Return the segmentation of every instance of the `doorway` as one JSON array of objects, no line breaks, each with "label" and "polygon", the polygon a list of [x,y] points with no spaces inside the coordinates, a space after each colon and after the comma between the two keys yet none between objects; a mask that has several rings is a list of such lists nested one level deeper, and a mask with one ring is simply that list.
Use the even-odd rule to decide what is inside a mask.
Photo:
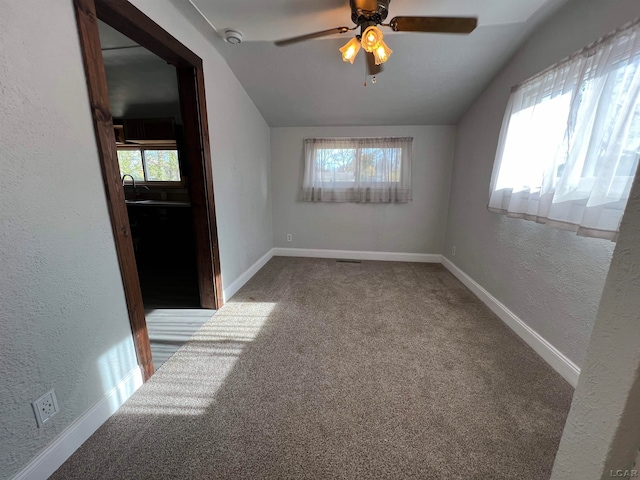
[{"label": "doorway", "polygon": [[[202,60],[126,0],[74,0],[79,33],[93,119],[106,194],[137,357],[146,381],[154,373],[154,367],[136,258],[135,237],[132,232],[128,210],[132,201],[139,202],[137,191],[129,192],[129,207],[122,179],[112,113],[98,25],[99,20],[171,65],[176,71],[182,144],[180,150],[184,165],[180,172],[188,172],[188,201],[191,211],[195,266],[195,277],[200,307],[207,309],[219,309],[222,305],[222,291],[206,108]],[[156,154],[161,149],[157,148],[150,154]]]}]

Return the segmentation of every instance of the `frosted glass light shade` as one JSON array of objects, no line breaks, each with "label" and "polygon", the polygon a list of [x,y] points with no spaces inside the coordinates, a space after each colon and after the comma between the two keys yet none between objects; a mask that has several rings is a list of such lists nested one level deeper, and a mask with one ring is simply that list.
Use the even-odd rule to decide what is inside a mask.
[{"label": "frosted glass light shade", "polygon": [[393,52],[385,43],[382,39],[377,46],[373,51],[376,66],[386,62],[390,56]]},{"label": "frosted glass light shade", "polygon": [[383,39],[383,33],[378,27],[374,26],[370,26],[363,33],[361,42],[362,46],[367,52],[372,53],[379,45]]},{"label": "frosted glass light shade", "polygon": [[342,54],[343,61],[353,64],[356,57],[361,48],[361,44],[357,37],[353,37],[349,42],[339,49]]}]

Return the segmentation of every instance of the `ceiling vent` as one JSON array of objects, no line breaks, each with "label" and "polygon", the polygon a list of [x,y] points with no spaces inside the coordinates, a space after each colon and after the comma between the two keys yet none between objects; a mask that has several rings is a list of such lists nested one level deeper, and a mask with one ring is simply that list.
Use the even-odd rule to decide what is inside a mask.
[{"label": "ceiling vent", "polygon": [[224,38],[225,42],[235,45],[242,43],[243,38],[243,34],[240,31],[232,29],[228,29],[224,30]]}]

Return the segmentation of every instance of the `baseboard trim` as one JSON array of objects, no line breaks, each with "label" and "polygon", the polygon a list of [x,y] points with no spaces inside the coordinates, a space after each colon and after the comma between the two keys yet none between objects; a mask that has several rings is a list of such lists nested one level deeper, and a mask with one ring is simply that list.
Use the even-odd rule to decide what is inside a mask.
[{"label": "baseboard trim", "polygon": [[264,255],[227,287],[223,289],[223,297],[225,303],[245,284],[274,256],[274,250],[273,248]]},{"label": "baseboard trim", "polygon": [[442,256],[442,264],[468,288],[485,304],[508,326],[530,346],[557,372],[575,388],[580,374],[580,369],[569,359],[493,296],[479,284],[447,258]]},{"label": "baseboard trim", "polygon": [[48,478],[129,398],[143,383],[142,375],[140,368],[136,366],[126,377],[104,395],[102,399],[74,421],[64,430],[37,456],[23,469],[12,480],[42,480]]},{"label": "baseboard trim", "polygon": [[308,249],[294,248],[274,248],[273,256],[316,258],[344,259],[363,260],[386,261],[412,262],[427,263],[440,263],[441,259],[441,254],[429,254],[409,253],[362,251],[338,250]]}]

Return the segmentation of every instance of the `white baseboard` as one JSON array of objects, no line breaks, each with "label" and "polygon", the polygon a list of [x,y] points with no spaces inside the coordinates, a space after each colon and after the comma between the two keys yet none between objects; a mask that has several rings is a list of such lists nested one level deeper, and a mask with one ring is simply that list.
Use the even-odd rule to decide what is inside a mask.
[{"label": "white baseboard", "polygon": [[441,254],[435,254],[404,253],[390,252],[359,251],[339,250],[306,249],[296,248],[274,248],[274,256],[296,257],[342,259],[363,260],[388,261],[413,262],[426,263],[440,263],[441,259]]},{"label": "white baseboard", "polygon": [[556,371],[575,388],[580,374],[580,369],[570,360],[499,301],[451,261],[443,256],[442,264],[468,288],[484,303],[508,326],[530,346]]},{"label": "white baseboard", "polygon": [[142,376],[140,368],[136,366],[127,376],[108,392],[92,407],[79,417],[57,436],[46,448],[15,476],[13,480],[43,480],[48,478],[120,407],[143,383]]},{"label": "white baseboard", "polygon": [[441,255],[437,254],[421,254],[386,252],[350,251],[340,250],[326,250],[310,249],[288,248],[273,248],[257,261],[239,277],[227,287],[223,289],[224,302],[226,302],[246,283],[274,256],[347,259],[364,260],[396,261],[430,263],[439,263],[441,260]]},{"label": "white baseboard", "polygon": [[223,299],[225,303],[245,284],[274,256],[274,250],[273,248],[252,265],[232,283],[227,287],[223,289]]}]

